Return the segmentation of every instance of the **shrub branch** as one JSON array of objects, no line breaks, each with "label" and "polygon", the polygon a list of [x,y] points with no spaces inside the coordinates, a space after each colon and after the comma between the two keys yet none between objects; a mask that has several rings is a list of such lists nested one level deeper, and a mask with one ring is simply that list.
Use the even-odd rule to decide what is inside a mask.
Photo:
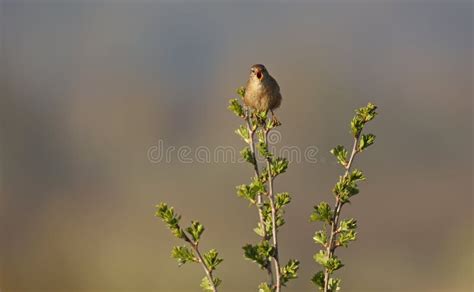
[{"label": "shrub branch", "polygon": [[[335,211],[333,217],[331,221],[331,230],[329,242],[327,246],[327,254],[329,254],[329,258],[333,258],[336,248],[340,246],[336,242],[336,237],[339,232],[338,229],[340,214],[343,206],[343,202],[336,196],[336,201],[334,209]],[[349,174],[355,157],[358,152],[357,148],[359,137],[358,135],[354,140],[354,141],[350,158],[346,165],[344,166],[345,170],[344,178],[347,178]],[[330,270],[326,268],[324,274],[324,287],[323,291],[328,292],[329,286]]]},{"label": "shrub branch", "polygon": [[344,175],[340,177],[333,190],[335,197],[335,203],[332,210],[327,202],[322,202],[315,206],[311,217],[311,221],[319,221],[323,223],[323,229],[316,232],[313,238],[316,243],[321,245],[324,248],[314,255],[314,260],[322,266],[323,270],[315,274],[312,280],[321,291],[328,292],[334,292],[340,289],[340,279],[331,277],[333,273],[344,266],[342,262],[335,254],[336,249],[341,246],[347,247],[350,242],[356,240],[356,235],[357,221],[353,218],[341,220],[341,213],[343,205],[350,202],[351,198],[360,192],[357,183],[365,179],[363,173],[359,170],[352,168],[356,155],[363,151],[375,142],[375,135],[371,134],[362,134],[363,129],[368,122],[375,118],[377,114],[375,105],[370,103],[365,107],[359,108],[356,113],[350,124],[351,132],[354,138],[351,152],[348,158],[348,151],[340,144],[330,151],[335,157],[344,170]]},{"label": "shrub branch", "polygon": [[[273,189],[272,163],[272,157],[266,157],[266,163],[268,171],[268,196],[271,209],[272,234],[274,250],[273,256],[272,256],[274,264],[276,283],[276,292],[280,292],[281,287],[280,278],[280,272],[279,253],[278,244],[277,227],[276,223],[277,217],[275,203],[275,199]],[[270,131],[270,129],[264,129],[265,140],[265,144],[269,145],[268,144],[268,134]]]},{"label": "shrub branch", "polygon": [[203,225],[196,221],[192,221],[190,226],[184,230],[181,226],[180,223],[181,216],[175,213],[173,208],[164,203],[161,203],[156,206],[157,210],[155,215],[162,219],[162,220],[176,237],[186,242],[191,247],[191,251],[187,246],[175,246],[172,251],[172,257],[178,261],[178,265],[180,266],[188,262],[195,262],[200,264],[204,271],[206,276],[201,280],[201,286],[204,291],[217,292],[217,288],[221,282],[220,278],[214,277],[213,272],[223,260],[218,257],[218,253],[214,248],[203,255],[199,248],[199,243],[201,236],[205,229]]},{"label": "shrub branch", "polygon": [[[254,168],[255,178],[259,178],[260,174],[255,147],[255,137],[256,127],[253,126],[251,116],[251,112],[248,108],[245,112],[245,119],[247,127],[249,134],[249,145],[252,158],[252,163]],[[259,221],[260,227],[265,225],[263,213],[263,207],[262,194],[258,192],[257,197],[257,202],[256,204],[258,209]],[[267,272],[270,284],[272,287],[274,284],[274,278],[273,271],[271,267],[270,263],[268,263],[265,268]],[[265,228],[263,228],[263,235],[262,237],[266,240],[268,240],[268,235]]]},{"label": "shrub branch", "polygon": [[[258,244],[246,244],[243,248],[245,257],[258,264],[260,268],[267,271],[269,281],[259,284],[259,292],[280,292],[290,279],[296,279],[300,261],[291,260],[283,267],[279,259],[278,230],[284,223],[283,215],[285,206],[291,202],[291,196],[287,193],[275,193],[273,182],[275,177],[285,172],[288,166],[288,161],[284,158],[275,156],[269,149],[269,133],[276,127],[281,125],[277,120],[268,118],[267,113],[246,108],[236,99],[230,99],[229,109],[239,117],[245,119],[245,126],[240,126],[235,132],[249,145],[241,151],[242,158],[253,165],[254,177],[250,184],[237,186],[237,195],[247,200],[258,208],[258,223],[254,231],[262,238]],[[259,169],[257,158],[257,153],[264,159],[265,167]],[[244,89],[240,88],[237,93],[242,97],[244,96]]]}]

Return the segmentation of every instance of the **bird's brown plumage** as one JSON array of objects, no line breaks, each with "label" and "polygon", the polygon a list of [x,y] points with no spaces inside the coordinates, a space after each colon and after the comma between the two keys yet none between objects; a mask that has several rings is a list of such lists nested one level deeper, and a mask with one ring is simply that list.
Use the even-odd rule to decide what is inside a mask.
[{"label": "bird's brown plumage", "polygon": [[282,98],[279,86],[276,80],[271,76],[263,65],[258,64],[251,66],[251,72],[247,84],[244,97],[244,104],[258,111],[273,111],[281,105]]}]

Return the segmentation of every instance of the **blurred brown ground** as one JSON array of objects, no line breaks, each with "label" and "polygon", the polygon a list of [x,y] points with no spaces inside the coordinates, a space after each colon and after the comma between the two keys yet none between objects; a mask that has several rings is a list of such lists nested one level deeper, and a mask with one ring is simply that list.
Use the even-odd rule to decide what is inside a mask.
[{"label": "blurred brown ground", "polygon": [[307,222],[313,203],[332,199],[330,191],[340,172],[328,150],[339,143],[350,144],[347,125],[354,109],[371,101],[380,106],[380,117],[368,128],[378,136],[376,146],[362,155],[355,165],[366,172],[369,181],[361,185],[361,193],[344,212],[344,216],[356,216],[360,226],[358,242],[339,253],[346,265],[341,271],[344,291],[469,291],[472,286],[473,241],[472,200],[472,156],[473,4],[469,1],[321,1],[313,4],[187,3],[160,3],[152,1],[3,1],[0,5],[1,52],[0,133],[1,184],[0,197],[0,291],[197,291],[202,272],[198,266],[178,267],[169,255],[171,247],[178,243],[154,216],[154,205],[163,200],[176,207],[186,220],[199,219],[206,227],[204,248],[216,247],[225,259],[217,274],[224,280],[222,291],[253,291],[265,275],[242,257],[241,245],[257,240],[252,231],[256,220],[256,212],[234,194],[234,186],[246,182],[253,172],[248,165],[225,163],[149,163],[146,149],[162,139],[167,146],[216,147],[222,144],[239,148],[243,145],[233,133],[240,121],[226,110],[228,98],[235,97],[234,89],[245,83],[250,64],[264,63],[281,84],[284,101],[279,112],[282,140],[278,145],[318,146],[318,163],[293,163],[276,184],[277,191],[290,191],[295,197],[287,212],[287,224],[281,232],[282,259],[297,258],[302,262],[300,279],[289,284],[288,291],[313,291],[309,280],[317,268],[311,257],[318,247],[311,241],[316,226]]}]

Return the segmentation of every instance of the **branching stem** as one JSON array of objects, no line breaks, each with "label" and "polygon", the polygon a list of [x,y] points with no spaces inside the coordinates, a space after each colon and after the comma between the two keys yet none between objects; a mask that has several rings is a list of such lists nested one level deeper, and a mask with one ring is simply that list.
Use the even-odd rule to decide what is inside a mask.
[{"label": "branching stem", "polygon": [[[272,235],[274,250],[273,259],[275,271],[276,285],[276,292],[280,292],[281,288],[280,275],[280,267],[278,249],[278,245],[277,228],[276,223],[277,217],[275,203],[275,195],[273,191],[273,177],[271,167],[271,157],[267,157],[266,162],[268,173],[268,196],[270,204],[271,209],[272,229]],[[268,145],[268,136],[269,130],[265,130],[265,144]]]},{"label": "branching stem", "polygon": [[[336,237],[338,232],[338,228],[341,210],[344,203],[336,196],[336,201],[334,209],[334,213],[333,217],[331,221],[330,229],[330,235],[329,242],[326,248],[326,252],[330,259],[334,254],[336,249],[339,245],[336,242]],[[354,138],[354,141],[351,154],[349,159],[347,163],[344,167],[345,171],[344,177],[347,177],[349,174],[355,157],[358,152],[358,146],[360,135]],[[324,274],[324,292],[328,292],[329,285],[329,281],[330,273],[328,269],[325,269]]]},{"label": "branching stem", "polygon": [[[255,130],[251,122],[250,111],[247,111],[245,119],[246,121],[247,129],[249,133],[249,145],[253,161],[255,176],[257,179],[260,177],[260,173],[256,157],[255,144],[254,138]],[[264,221],[263,210],[263,206],[262,195],[259,193],[257,196],[257,204],[259,219],[259,224],[263,231],[263,238],[268,240],[268,236],[266,232]],[[273,272],[270,263],[266,268],[270,283],[270,285],[274,285]]]},{"label": "branching stem", "polygon": [[[260,174],[259,175],[259,170],[256,158],[255,144],[254,139],[255,130],[254,130],[252,125],[250,119],[249,113],[247,112],[245,120],[246,120],[247,127],[249,134],[250,144],[249,142],[250,150],[252,155],[254,170],[256,178],[259,178]],[[259,221],[262,225],[263,227],[264,221],[262,207],[262,198],[261,194],[257,194],[257,204],[259,215]]]},{"label": "branching stem", "polygon": [[212,272],[206,264],[198,246],[198,243],[193,241],[191,238],[184,233],[184,240],[189,243],[192,248],[197,256],[198,260],[202,267],[210,283],[213,292],[218,292],[218,291],[215,285],[213,276]]}]

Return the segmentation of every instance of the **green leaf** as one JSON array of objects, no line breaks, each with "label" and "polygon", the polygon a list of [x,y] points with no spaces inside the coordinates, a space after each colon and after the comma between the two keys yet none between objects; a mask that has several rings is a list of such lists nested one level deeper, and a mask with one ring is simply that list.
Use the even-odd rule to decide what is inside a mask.
[{"label": "green leaf", "polygon": [[239,96],[243,98],[245,94],[245,87],[242,86],[240,87],[236,90],[236,92]]},{"label": "green leaf", "polygon": [[353,182],[361,181],[366,179],[362,172],[363,171],[357,170],[359,169],[355,169],[351,172],[350,177],[350,181]]},{"label": "green leaf", "polygon": [[313,276],[312,281],[320,290],[323,290],[324,286],[324,273],[323,271],[319,271]]},{"label": "green leaf", "polygon": [[357,112],[357,113],[365,123],[370,121],[374,119],[377,114],[376,110],[377,108],[377,106],[369,102],[367,106],[359,109]]},{"label": "green leaf", "polygon": [[356,230],[350,230],[348,231],[342,231],[339,235],[337,242],[338,245],[342,246],[347,247],[349,242],[357,240],[356,239],[357,232],[354,231]]},{"label": "green leaf", "polygon": [[328,203],[324,202],[322,202],[318,205],[314,206],[314,210],[312,214],[311,215],[310,219],[312,222],[319,221],[330,223],[332,219],[333,215],[331,208]]},{"label": "green leaf", "polygon": [[356,114],[352,120],[351,123],[351,131],[354,136],[354,137],[358,138],[363,129],[364,125],[368,122],[375,118],[377,114],[376,109],[378,108],[374,104],[370,103],[365,107],[363,107],[356,110]]},{"label": "green leaf", "polygon": [[276,221],[276,225],[277,229],[285,224],[286,221],[285,221],[283,217],[283,213],[281,212],[279,212],[275,215],[277,215]]},{"label": "green leaf", "polygon": [[162,202],[159,203],[159,204],[155,206],[157,209],[155,216],[156,216],[163,219],[164,221],[165,213],[167,212],[168,208],[167,204]]},{"label": "green leaf", "polygon": [[256,180],[255,180],[251,182],[249,186],[250,187],[250,191],[255,197],[260,194],[260,195],[264,194],[266,190],[265,189],[265,185],[263,185],[260,181]]},{"label": "green leaf", "polygon": [[333,193],[344,203],[346,203],[350,201],[349,199],[353,196],[359,193],[359,190],[356,181],[364,179],[364,178],[356,169],[354,172],[347,176],[340,176],[339,181],[338,181],[333,189]]},{"label": "green leaf", "polygon": [[265,235],[265,227],[259,222],[255,228],[253,229],[255,233],[261,237],[264,237]]},{"label": "green leaf", "polygon": [[248,259],[256,263],[260,266],[261,269],[265,269],[268,266],[270,257],[273,255],[274,251],[274,247],[270,245],[268,241],[266,240],[265,240],[260,243],[256,245],[254,245],[248,244],[243,247],[244,251],[244,256]]},{"label": "green leaf", "polygon": [[272,176],[275,177],[283,173],[287,170],[289,162],[286,158],[281,157],[277,157],[271,161],[271,166]]},{"label": "green leaf", "polygon": [[346,231],[355,230],[357,227],[357,220],[356,220],[353,218],[349,219],[346,219],[341,221],[340,223],[339,230],[342,231]]},{"label": "green leaf", "polygon": [[365,180],[365,176],[363,174],[360,170],[354,169],[349,175],[341,176],[333,189],[334,194],[344,203],[347,203],[351,197],[359,193],[357,182],[360,181]]},{"label": "green leaf", "polygon": [[347,161],[348,151],[342,145],[338,145],[330,151],[336,158],[341,165],[345,166],[347,165]]},{"label": "green leaf", "polygon": [[359,137],[364,125],[362,121],[359,118],[355,117],[354,117],[351,122],[350,127],[351,125],[351,131],[354,137]]},{"label": "green leaf", "polygon": [[180,228],[178,227],[180,226],[169,226],[170,229],[173,235],[178,238],[183,239],[185,238],[184,231]]},{"label": "green leaf", "polygon": [[328,282],[328,291],[331,292],[339,291],[340,289],[340,284],[341,280],[337,278],[330,278]]},{"label": "green leaf", "polygon": [[325,252],[327,251],[320,250],[319,252],[314,255],[314,260],[321,265],[327,269],[331,273],[339,269],[343,266],[342,262],[335,256],[329,257],[329,255]]},{"label": "green leaf", "polygon": [[257,143],[257,148],[261,156],[267,159],[268,159],[272,157],[272,155],[268,149],[268,145],[265,142],[259,141],[258,145]]},{"label": "green leaf", "polygon": [[258,122],[263,125],[267,119],[267,111],[256,111],[255,114],[256,117]]},{"label": "green leaf", "polygon": [[236,116],[244,118],[245,116],[245,114],[242,106],[237,99],[230,99],[228,109],[233,112]]},{"label": "green leaf", "polygon": [[187,262],[198,262],[198,260],[194,255],[192,251],[190,250],[185,246],[175,246],[172,250],[171,256],[177,260],[178,262],[179,267]]},{"label": "green leaf", "polygon": [[249,185],[243,185],[237,186],[237,195],[248,200],[253,204],[257,203],[256,202],[256,198],[259,194],[263,194],[266,192],[265,187],[261,181],[256,178],[254,178],[253,182]]},{"label": "green leaf", "polygon": [[321,230],[316,232],[313,238],[315,242],[320,244],[324,247],[326,247],[327,243],[327,235],[325,231],[323,230]]},{"label": "green leaf", "polygon": [[250,134],[247,127],[246,127],[242,125],[234,132],[238,135],[247,143],[250,143]]},{"label": "green leaf", "polygon": [[321,250],[313,256],[313,259],[318,263],[323,266],[325,266],[329,258],[329,257],[325,251]]},{"label": "green leaf", "polygon": [[256,202],[256,194],[252,192],[251,191],[250,187],[247,185],[246,185],[243,184],[236,187],[237,189],[237,195],[248,200],[253,204],[257,203]]},{"label": "green leaf", "polygon": [[256,163],[255,157],[254,156],[252,152],[249,147],[244,147],[246,148],[242,149],[240,153],[242,157],[245,161],[255,165]]},{"label": "green leaf", "polygon": [[273,292],[274,290],[269,287],[268,283],[261,283],[258,287],[258,292]]},{"label": "green leaf", "polygon": [[262,183],[266,183],[268,179],[269,173],[268,175],[268,170],[265,166],[261,171],[259,179]]},{"label": "green leaf", "polygon": [[155,214],[155,216],[156,216],[162,219],[162,220],[168,227],[171,230],[172,234],[181,239],[185,238],[185,236],[184,231],[180,228],[179,223],[181,216],[178,216],[180,215],[174,213],[174,208],[172,207],[168,207],[167,203],[161,203],[156,206],[157,210]]},{"label": "green leaf", "polygon": [[166,203],[161,203],[156,206],[157,210],[155,215],[163,220],[165,223],[174,225],[175,224],[179,223],[179,221],[181,217],[178,215],[174,213],[174,208],[172,207],[168,207]]},{"label": "green leaf", "polygon": [[347,247],[349,242],[354,240],[355,242],[357,233],[355,231],[357,227],[357,222],[355,219],[351,218],[351,219],[342,220],[338,229],[338,233],[339,233],[337,241],[337,245]]},{"label": "green leaf", "polygon": [[[272,219],[271,208],[270,204],[267,202],[262,204],[262,215],[263,215],[265,231],[267,236],[271,236],[272,234]],[[283,209],[280,209],[276,214],[276,228],[280,227],[285,224],[285,219],[284,221],[283,214],[284,214]]]},{"label": "green leaf", "polygon": [[262,212],[264,224],[266,235],[271,237],[272,233],[272,216],[270,204],[267,202],[266,202],[262,204]]},{"label": "green leaf", "polygon": [[343,267],[344,266],[340,260],[335,256],[331,257],[333,258],[329,258],[329,259],[326,266],[327,269],[332,272],[337,270]]},{"label": "green leaf", "polygon": [[289,204],[291,201],[291,197],[288,192],[282,192],[284,193],[279,193],[276,195],[275,204],[276,209],[278,210]]},{"label": "green leaf", "polygon": [[215,270],[218,265],[223,261],[223,259],[218,257],[218,253],[215,249],[211,249],[211,250],[204,254],[204,260],[206,265],[210,271],[211,271]]},{"label": "green leaf", "polygon": [[250,185],[251,189],[258,194],[263,195],[265,195],[267,191],[266,188],[266,186],[258,177],[254,176],[252,181]]},{"label": "green leaf", "polygon": [[188,232],[192,237],[195,243],[198,243],[200,239],[201,234],[203,233],[205,229],[204,226],[197,221],[192,221],[191,226],[186,229]]},{"label": "green leaf", "polygon": [[358,151],[362,151],[368,147],[374,144],[376,136],[373,134],[363,134],[360,139],[359,144]]},{"label": "green leaf", "polygon": [[282,285],[286,287],[286,284],[289,280],[297,278],[297,272],[299,268],[299,261],[297,260],[290,259],[288,263],[285,266],[281,268],[280,279]]},{"label": "green leaf", "polygon": [[[210,292],[214,291],[212,287],[211,281],[210,281],[208,277],[204,277],[201,282],[200,287],[204,290],[202,291]],[[215,277],[213,281],[214,285],[216,288],[220,285],[222,281],[219,278]]]}]

